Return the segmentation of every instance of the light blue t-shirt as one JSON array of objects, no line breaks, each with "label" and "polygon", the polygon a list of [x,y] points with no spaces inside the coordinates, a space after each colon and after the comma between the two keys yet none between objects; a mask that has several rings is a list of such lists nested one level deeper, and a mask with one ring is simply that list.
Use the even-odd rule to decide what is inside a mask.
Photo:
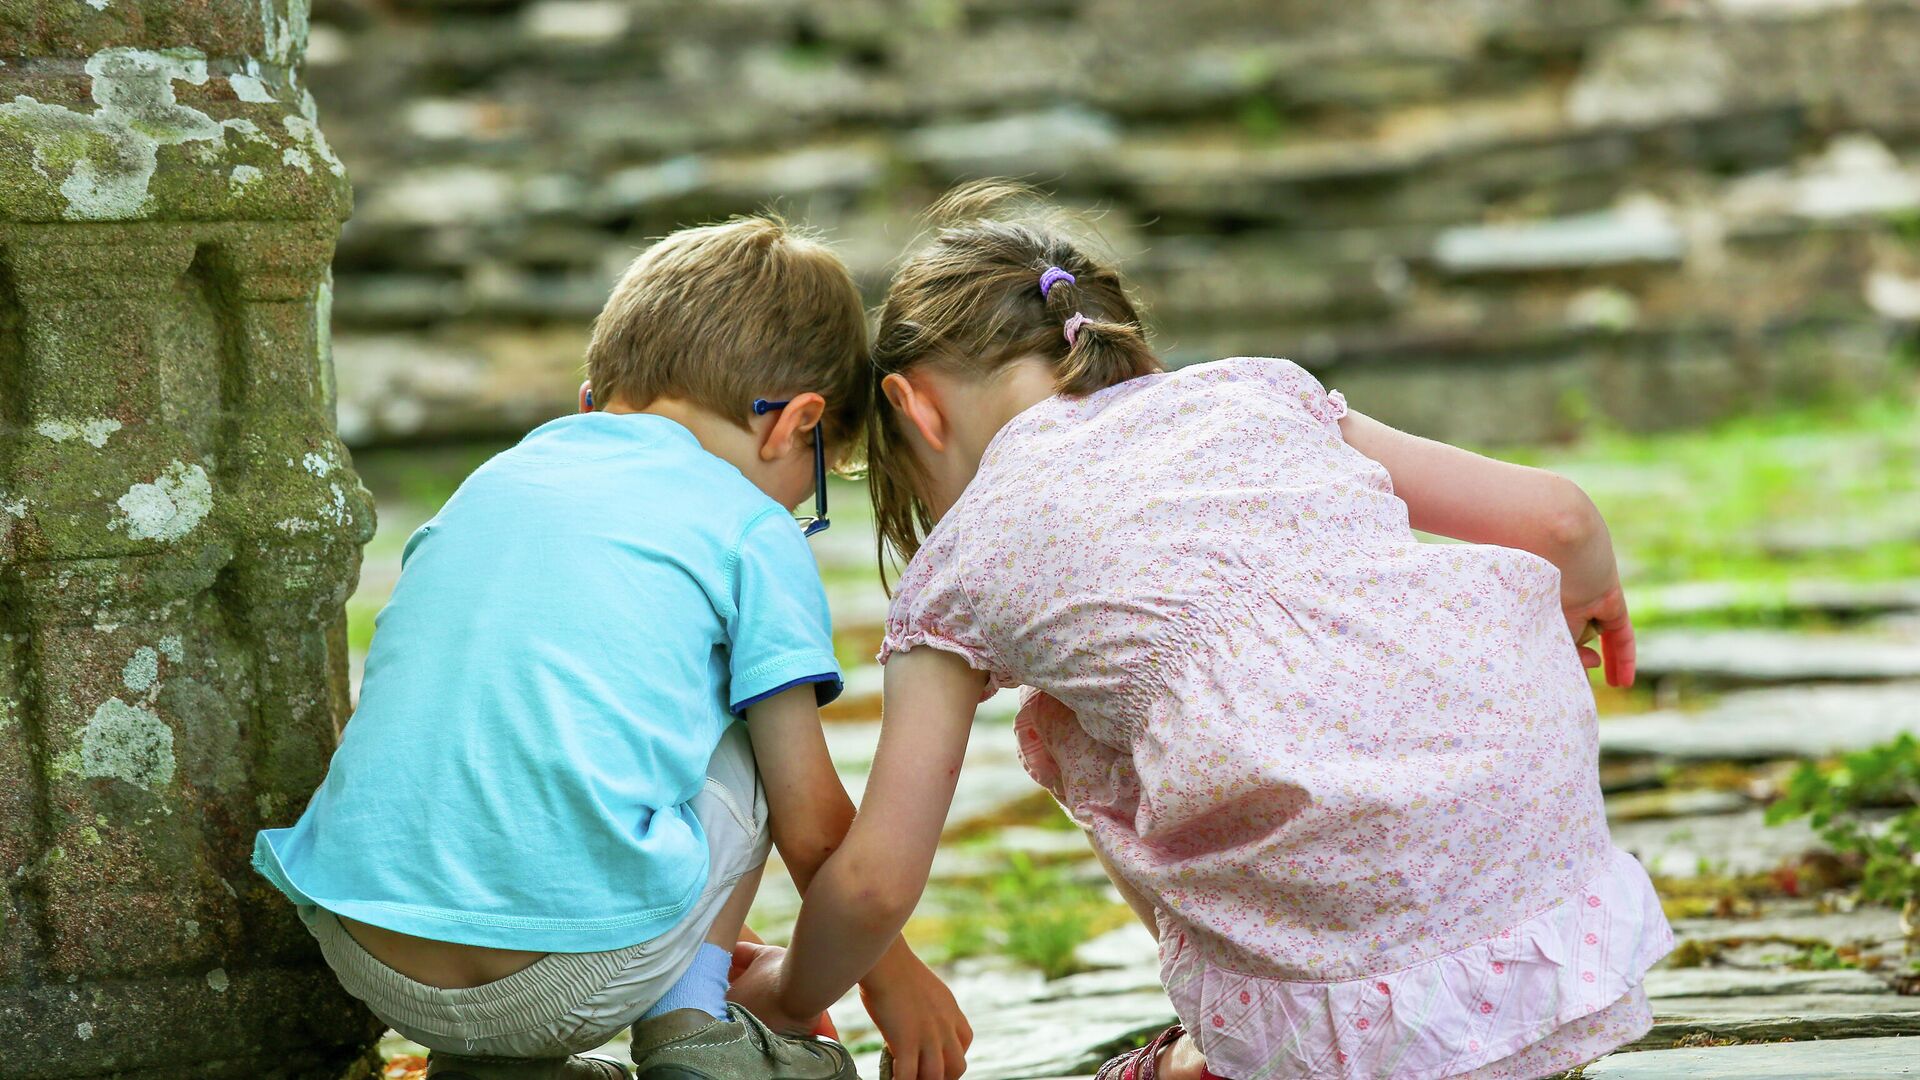
[{"label": "light blue t-shirt", "polygon": [[703,890],[709,865],[706,839],[691,807],[720,738],[749,703],[810,681],[824,704],[841,690],[824,593],[809,547],[787,512],[675,422],[657,416],[590,413],[551,421],[481,467],[408,542],[394,595],[378,617],[359,703],[322,784],[296,825],[258,834],[253,865],[291,899],[394,931],[456,943],[537,951],[603,951],[647,941],[673,926]]}]

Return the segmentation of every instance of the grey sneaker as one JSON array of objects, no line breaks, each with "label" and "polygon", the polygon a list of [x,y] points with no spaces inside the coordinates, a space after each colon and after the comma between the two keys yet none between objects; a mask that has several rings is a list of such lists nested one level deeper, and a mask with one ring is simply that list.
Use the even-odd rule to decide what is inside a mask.
[{"label": "grey sneaker", "polygon": [[718,1020],[700,1009],[676,1010],[634,1025],[632,1052],[639,1080],[859,1080],[850,1053],[836,1041],[815,1036],[793,1037],[775,1034],[740,1005],[728,1003],[728,1020]]},{"label": "grey sneaker", "polygon": [[437,1052],[430,1055],[427,1077],[431,1080],[628,1080],[629,1074],[626,1067],[614,1059],[596,1055],[580,1055],[567,1058],[533,1059],[474,1057]]}]

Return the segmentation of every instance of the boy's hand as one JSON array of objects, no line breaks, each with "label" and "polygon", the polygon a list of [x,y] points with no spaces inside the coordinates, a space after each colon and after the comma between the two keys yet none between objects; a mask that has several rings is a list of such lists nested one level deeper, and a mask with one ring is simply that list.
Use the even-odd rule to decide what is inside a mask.
[{"label": "boy's hand", "polygon": [[966,1069],[965,1056],[974,1035],[950,990],[935,973],[903,947],[896,947],[860,985],[861,1001],[880,1032],[893,1059],[892,1080],[956,1080]]}]

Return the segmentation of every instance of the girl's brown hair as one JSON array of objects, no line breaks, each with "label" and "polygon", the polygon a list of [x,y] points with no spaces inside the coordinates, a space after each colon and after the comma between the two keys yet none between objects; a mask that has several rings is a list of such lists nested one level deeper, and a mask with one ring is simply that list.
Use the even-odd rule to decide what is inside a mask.
[{"label": "girl's brown hair", "polygon": [[[879,554],[884,579],[890,547],[902,562],[912,558],[934,521],[922,493],[923,476],[878,385],[887,377],[925,363],[974,378],[985,378],[1009,362],[1026,357],[1041,357],[1052,366],[1060,393],[1081,396],[1163,367],[1146,341],[1140,311],[1118,271],[1069,236],[1065,215],[1027,186],[1003,180],[985,180],[962,186],[941,199],[927,214],[934,227],[931,238],[902,264],[889,289],[881,312],[872,354],[874,408],[868,419],[867,472],[879,536]],[[1051,267],[1067,272],[1071,281],[1057,275],[1043,294],[1040,279]],[[1065,329],[1074,316],[1080,316],[1069,342]]]}]

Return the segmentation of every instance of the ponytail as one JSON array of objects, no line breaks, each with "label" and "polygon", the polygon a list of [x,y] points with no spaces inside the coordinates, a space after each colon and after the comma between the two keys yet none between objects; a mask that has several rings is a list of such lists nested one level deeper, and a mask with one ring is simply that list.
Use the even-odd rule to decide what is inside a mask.
[{"label": "ponytail", "polygon": [[[1067,395],[1084,395],[1163,368],[1159,360],[1148,346],[1138,326],[1130,322],[1109,321],[1089,316],[1083,310],[1078,276],[1058,265],[1048,265],[1038,274],[1038,287],[1048,314],[1060,318],[1065,347],[1053,363],[1058,389]],[[1121,288],[1116,275],[1108,271],[1114,292]],[[1097,276],[1099,271],[1089,271],[1089,276]]]}]

